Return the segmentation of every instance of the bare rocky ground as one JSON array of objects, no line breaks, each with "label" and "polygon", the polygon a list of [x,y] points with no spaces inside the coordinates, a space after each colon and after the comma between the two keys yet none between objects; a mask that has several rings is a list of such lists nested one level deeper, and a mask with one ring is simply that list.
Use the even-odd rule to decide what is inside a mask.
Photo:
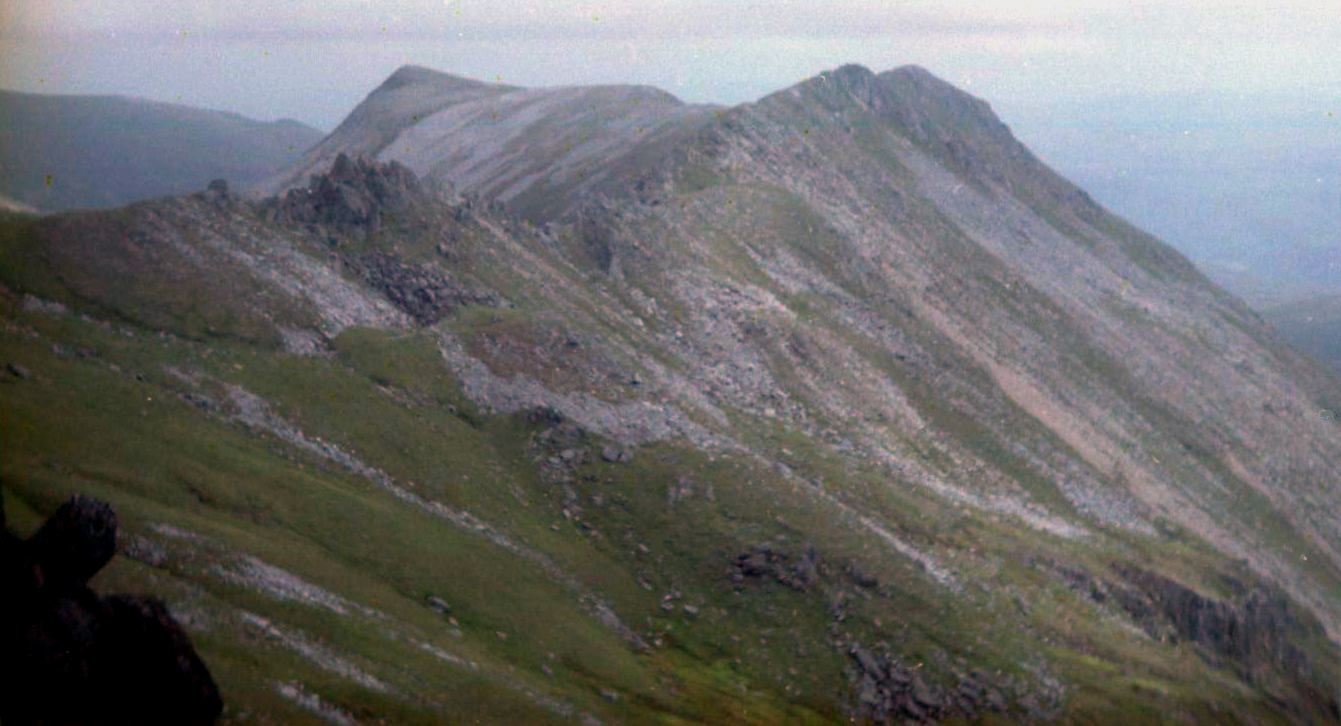
[{"label": "bare rocky ground", "polygon": [[[468,704],[492,704],[481,720],[908,721],[1089,719],[1120,712],[1129,720],[1336,722],[1341,605],[1339,384],[1318,366],[1286,349],[1264,323],[1162,244],[1110,215],[1022,148],[986,105],[914,67],[878,74],[849,65],[740,108],[698,110],[646,89],[511,90],[411,68],[397,73],[259,202],[222,188],[105,213],[11,220],[0,262],[6,293],[6,417],[30,430],[59,431],[42,394],[78,411],[116,412],[70,382],[79,374],[171,402],[174,425],[228,445],[167,451],[142,490],[107,463],[71,469],[141,513],[134,574],[171,593],[203,632],[237,632],[259,652],[287,652],[263,678],[230,680],[242,722],[288,707],[332,723],[436,718]],[[11,442],[3,482],[34,509],[50,501],[47,461],[82,458],[35,434]],[[246,451],[234,472],[281,471],[239,494],[195,480]],[[244,663],[236,648],[207,641],[205,654]],[[132,432],[104,433],[127,452]]]}]

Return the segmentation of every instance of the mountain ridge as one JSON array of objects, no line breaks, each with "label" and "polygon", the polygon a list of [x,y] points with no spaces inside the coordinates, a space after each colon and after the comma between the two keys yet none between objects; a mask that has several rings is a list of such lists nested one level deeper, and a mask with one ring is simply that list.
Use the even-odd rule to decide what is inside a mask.
[{"label": "mountain ridge", "polygon": [[[1082,240],[1095,234],[1095,226],[1116,231],[1108,247],[1077,252],[1071,264],[1084,264],[1097,255],[1122,273],[1107,284],[1114,291],[1154,269],[1199,289],[1195,296],[1206,297],[1227,308],[1237,325],[1248,326],[1253,343],[1271,343],[1270,334],[1258,325],[1259,317],[1212,285],[1182,256],[1110,215],[1080,190],[1054,173],[1019,143],[984,102],[954,88],[921,69],[904,68],[877,75],[861,66],[850,65],[808,80],[754,103],[736,107],[710,120],[708,128],[720,131],[728,118],[739,120],[768,114],[785,99],[828,87],[830,74],[849,99],[879,102],[870,111],[896,125],[933,158],[953,171],[966,185],[978,185],[989,197],[998,192],[1018,196],[1034,208],[1051,209],[1048,224]],[[1059,289],[1057,273],[1065,269],[1045,256],[1029,255],[1027,264],[1041,267],[1029,284],[1046,286],[1074,302],[1080,289]],[[1011,264],[1028,248],[997,245],[992,254]],[[954,205],[961,189],[953,180],[941,179],[943,203]],[[1088,455],[1091,465],[1126,458],[1096,451]],[[1027,384],[1017,395],[1031,400],[1040,394],[1035,384]],[[978,225],[998,227],[998,220],[982,218],[980,211],[962,210],[979,216]],[[836,111],[825,103],[832,98],[821,94],[815,99],[826,112]],[[1086,306],[1102,303],[1091,294],[1083,294]],[[799,114],[819,122],[812,109],[803,108]],[[846,102],[837,107],[839,113],[855,110]],[[598,259],[612,255],[608,250],[596,250]],[[623,186],[625,194],[645,183]],[[776,145],[757,144],[771,154]],[[704,147],[694,140],[689,153]],[[1067,443],[1086,450],[1077,438]],[[862,91],[864,98],[852,95],[852,88]],[[1024,382],[1007,373],[1016,386]],[[537,222],[562,218],[540,216]],[[1240,556],[1251,554],[1249,549],[1239,549]],[[719,136],[707,148],[723,142]],[[1206,519],[1200,525],[1215,529]],[[810,135],[810,129],[804,127],[802,137]],[[776,178],[769,183],[787,186]],[[1146,467],[1129,463],[1136,471]],[[788,115],[787,124],[798,120]],[[988,360],[980,355],[978,364]]]},{"label": "mountain ridge", "polygon": [[109,93],[41,93],[33,91],[0,88],[0,93],[17,98],[34,99],[62,99],[75,100],[79,99],[108,100],[133,103],[174,110],[182,114],[217,114],[240,120],[258,123],[301,127],[312,130],[317,130],[308,124],[290,117],[281,117],[268,120],[254,119],[241,113],[225,109],[192,105],[179,102],[167,101],[129,94]]},{"label": "mountain ridge", "polygon": [[[339,716],[485,712],[482,718],[785,721],[1099,718],[1324,722],[1341,720],[1334,687],[1341,620],[1341,514],[1336,509],[1338,380],[1282,345],[1263,322],[1170,249],[1108,213],[1021,146],[985,103],[913,68],[879,74],[851,65],[732,109],[689,107],[623,90],[488,89],[416,120],[405,112],[447,96],[364,102],[356,130],[401,127],[374,160],[327,145],[333,162],[281,196],[257,201],[220,188],[107,212],[7,220],[0,230],[5,416],[23,436],[7,443],[0,478],[31,519],[78,485],[123,507],[141,559],[111,575],[150,587],[193,615],[200,647],[228,698],[260,713],[313,714],[309,693]],[[105,453],[70,449],[55,411],[75,415],[120,445]],[[474,134],[403,164],[406,130]],[[421,70],[409,69],[388,93],[413,89]]]}]

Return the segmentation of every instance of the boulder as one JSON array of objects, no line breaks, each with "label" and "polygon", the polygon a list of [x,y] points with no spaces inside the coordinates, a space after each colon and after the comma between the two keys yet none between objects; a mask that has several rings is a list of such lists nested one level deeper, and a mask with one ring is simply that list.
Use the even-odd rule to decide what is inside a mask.
[{"label": "boulder", "polygon": [[5,531],[0,534],[0,660],[0,723],[156,724],[211,724],[222,712],[222,700],[213,679],[184,632],[159,599],[128,596],[99,597],[86,583],[109,561],[115,551],[117,520],[114,510],[104,502],[77,495],[61,506],[32,538],[26,542]]},{"label": "boulder", "polygon": [[43,578],[51,587],[82,586],[111,559],[116,549],[117,518],[111,506],[102,501],[76,495],[59,507],[27,544],[30,556],[41,571]]}]

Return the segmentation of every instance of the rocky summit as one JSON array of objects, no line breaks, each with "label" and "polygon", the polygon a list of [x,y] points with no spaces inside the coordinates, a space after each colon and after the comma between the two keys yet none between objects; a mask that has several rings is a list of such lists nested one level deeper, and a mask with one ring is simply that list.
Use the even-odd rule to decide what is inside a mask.
[{"label": "rocky summit", "polygon": [[121,518],[120,554],[99,576],[109,587],[159,596],[210,669],[230,722],[930,723],[934,722],[1341,723],[1341,383],[1164,244],[1112,215],[1024,148],[986,103],[913,66],[882,73],[847,65],[737,108],[693,106],[646,87],[520,88],[482,83],[410,66],[396,72],[292,167],[251,190],[210,189],[112,210],[41,217],[7,212],[0,227],[0,481],[12,529],[25,536],[73,492],[112,502]]}]

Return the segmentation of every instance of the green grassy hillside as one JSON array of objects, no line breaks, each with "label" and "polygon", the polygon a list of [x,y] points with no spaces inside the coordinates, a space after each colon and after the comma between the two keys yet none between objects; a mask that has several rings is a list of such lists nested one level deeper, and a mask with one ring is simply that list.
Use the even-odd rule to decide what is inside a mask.
[{"label": "green grassy hillside", "polygon": [[[910,492],[863,503],[909,543],[963,553],[952,588],[912,562],[888,557],[888,544],[845,521],[825,500],[749,459],[670,443],[639,448],[630,463],[602,460],[607,442],[542,415],[489,416],[476,409],[442,365],[431,331],[396,333],[354,328],[338,335],[328,358],[306,358],[230,339],[204,341],[34,305],[5,290],[0,355],[8,367],[0,388],[4,505],[14,530],[26,535],[71,492],[112,501],[122,518],[121,554],[94,584],[103,591],[149,592],[167,598],[223,687],[229,723],[317,721],[311,703],[359,720],[529,722],[576,720],[765,723],[845,720],[850,643],[886,643],[948,685],[971,665],[991,673],[1013,709],[1061,707],[1077,715],[1122,712],[1141,720],[1222,714],[1270,720],[1273,704],[1229,673],[1210,667],[1192,646],[1139,637],[1110,612],[1052,580],[1042,561],[1082,563],[1099,574],[1118,561],[1142,567],[1151,544],[1118,536],[1084,544],[1048,537]],[[733,559],[765,542],[792,556],[811,544],[821,553],[821,585],[801,591],[767,579],[732,582]],[[833,485],[860,493],[878,479],[760,421],[757,435],[790,451],[796,465],[831,475]],[[1173,532],[1159,547],[1161,561],[1199,574],[1245,572]],[[608,604],[634,636],[593,617],[596,600]],[[560,484],[551,461],[579,451]],[[240,410],[255,395],[273,419]],[[972,554],[988,548],[1010,555],[987,562]],[[477,528],[442,512],[468,512]]]}]

